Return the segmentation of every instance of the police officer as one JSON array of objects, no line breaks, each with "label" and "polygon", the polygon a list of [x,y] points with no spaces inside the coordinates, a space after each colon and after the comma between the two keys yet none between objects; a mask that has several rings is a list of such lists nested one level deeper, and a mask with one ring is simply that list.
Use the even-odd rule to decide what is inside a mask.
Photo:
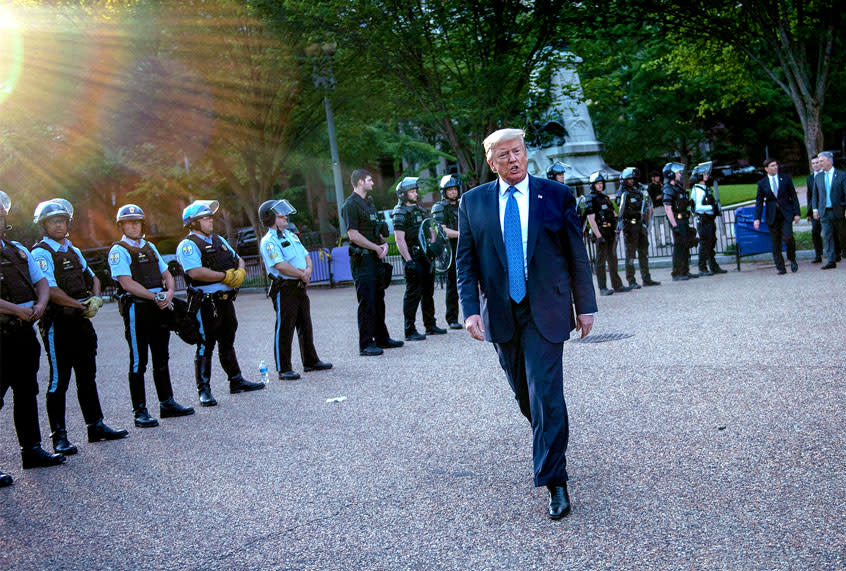
[{"label": "police officer", "polygon": [[[434,291],[434,277],[429,260],[419,244],[419,230],[428,213],[418,204],[418,177],[406,177],[397,184],[396,191],[398,202],[393,211],[392,216],[397,247],[405,263],[406,290],[403,301],[403,309],[405,324],[405,339],[414,341],[426,339],[426,334],[435,335],[445,334],[446,330],[436,326],[433,295]],[[417,331],[415,323],[418,304],[422,307],[423,321],[426,333],[422,334]]]},{"label": "police officer", "polygon": [[46,400],[46,406],[55,452],[69,455],[77,453],[77,448],[68,441],[65,424],[66,395],[72,368],[75,374],[78,399],[87,428],[89,442],[120,439],[129,435],[125,429],[115,430],[105,425],[96,384],[96,365],[97,335],[90,320],[94,317],[102,304],[100,297],[100,283],[81,253],[66,236],[73,217],[73,206],[65,199],[52,199],[41,203],[35,208],[34,221],[44,232],[43,238],[33,249],[33,257],[44,273],[50,288],[50,303],[39,325],[50,365],[50,379]]},{"label": "police officer", "polygon": [[380,221],[376,207],[368,193],[374,188],[371,173],[364,169],[356,169],[351,176],[353,191],[343,204],[342,213],[350,241],[349,252],[351,271],[355,284],[358,303],[358,323],[360,356],[377,356],[383,354],[383,349],[401,347],[405,343],[390,338],[385,322],[385,305],[384,300],[386,264],[384,260],[389,248],[385,238],[389,235],[387,225]]},{"label": "police officer", "polygon": [[[10,387],[13,392],[13,418],[21,451],[22,465],[24,469],[57,465],[66,461],[63,454],[51,454],[41,448],[41,440],[37,406],[37,373],[39,366],[40,348],[35,335],[32,324],[43,316],[49,299],[49,286],[42,272],[30,254],[20,243],[6,240],[6,232],[11,229],[6,220],[11,208],[11,200],[5,192],[0,191],[0,409],[3,405],[3,398]],[[0,471],[0,488],[13,484],[13,477]]]},{"label": "police officer", "polygon": [[196,314],[200,327],[201,341],[197,346],[195,358],[195,377],[201,406],[217,406],[210,387],[211,362],[215,345],[219,346],[219,361],[229,380],[230,394],[263,389],[265,383],[254,383],[243,379],[234,347],[234,342],[238,324],[234,306],[237,290],[246,276],[244,261],[236,254],[227,241],[214,232],[214,215],[220,206],[217,200],[196,200],[187,206],[182,213],[182,225],[189,230],[188,236],[180,242],[177,251],[177,260],[182,266],[188,287],[189,311]]},{"label": "police officer", "polygon": [[128,379],[135,425],[142,428],[159,426],[158,420],[150,416],[146,406],[144,375],[148,359],[148,348],[152,357],[154,382],[160,404],[159,415],[163,418],[184,416],[194,414],[194,408],[183,407],[174,400],[169,368],[169,355],[168,350],[170,335],[167,312],[172,311],[172,302],[174,291],[174,280],[154,245],[146,240],[143,234],[145,215],[139,205],[127,204],[119,208],[116,215],[116,222],[123,232],[122,239],[114,243],[109,253],[111,276],[118,284],[120,311],[124,321],[126,338],[129,348],[129,368]]},{"label": "police officer", "polygon": [[666,164],[662,170],[665,184],[662,190],[665,211],[672,230],[674,240],[672,277],[674,281],[683,281],[699,277],[698,274],[691,274],[689,270],[689,234],[690,202],[688,194],[682,185],[681,180],[685,165],[675,162],[671,162]]},{"label": "police officer", "polygon": [[635,272],[634,259],[637,254],[642,281],[645,286],[657,286],[661,283],[651,279],[648,263],[648,224],[653,211],[649,196],[637,182],[638,172],[635,167],[626,167],[621,174],[622,182],[620,200],[620,219],[618,223],[618,228],[623,234],[625,249],[625,260],[627,280],[631,289],[641,289],[635,278]]},{"label": "police officer", "polygon": [[554,161],[548,168],[546,172],[547,179],[556,181],[562,184],[565,184],[566,176],[567,172],[571,167],[568,165],[559,161]]},{"label": "police officer", "polygon": [[280,380],[297,380],[301,376],[291,369],[291,345],[295,328],[297,332],[304,372],[332,369],[331,363],[321,361],[314,346],[309,298],[306,291],[312,275],[312,260],[296,235],[288,230],[289,218],[297,210],[285,199],[265,201],[258,210],[259,218],[268,231],[261,240],[260,250],[265,267],[272,283],[269,294],[276,312],[276,324],[274,340],[275,360]]},{"label": "police officer", "polygon": [[460,181],[456,175],[446,175],[441,178],[439,185],[441,200],[432,206],[432,216],[442,227],[450,242],[452,254],[451,262],[447,272],[446,289],[446,321],[451,329],[463,329],[458,319],[458,295],[457,288],[455,256],[458,238],[458,201],[460,194]]},{"label": "police officer", "polygon": [[718,264],[715,257],[716,237],[716,220],[720,213],[720,206],[717,201],[711,182],[709,164],[707,171],[695,172],[691,175],[690,181],[693,185],[693,199],[695,206],[695,212],[698,216],[699,248],[699,275],[704,276],[726,273]]},{"label": "police officer", "polygon": [[[612,199],[604,193],[605,183],[605,176],[600,170],[589,175],[590,191],[586,198],[585,213],[596,244],[596,270],[597,280],[601,295],[605,296],[629,291],[629,287],[625,289],[618,272],[615,239],[617,219]],[[606,262],[611,277],[612,290],[607,288],[606,273]]]}]

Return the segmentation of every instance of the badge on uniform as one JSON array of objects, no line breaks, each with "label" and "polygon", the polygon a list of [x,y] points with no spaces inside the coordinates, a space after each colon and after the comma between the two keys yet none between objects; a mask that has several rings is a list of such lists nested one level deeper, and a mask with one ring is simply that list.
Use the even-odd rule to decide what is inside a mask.
[{"label": "badge on uniform", "polygon": [[27,259],[27,255],[25,251],[20,249],[18,249],[17,252],[20,259],[25,260]]},{"label": "badge on uniform", "polygon": [[111,265],[118,265],[118,264],[120,260],[120,254],[117,252],[113,252],[109,257],[109,261]]},{"label": "badge on uniform", "polygon": [[191,255],[193,252],[193,245],[189,243],[185,245],[184,245],[182,249],[183,254],[186,255]]},{"label": "badge on uniform", "polygon": [[42,257],[37,257],[36,261],[39,267],[42,271],[46,271],[48,267],[48,264],[46,259]]}]

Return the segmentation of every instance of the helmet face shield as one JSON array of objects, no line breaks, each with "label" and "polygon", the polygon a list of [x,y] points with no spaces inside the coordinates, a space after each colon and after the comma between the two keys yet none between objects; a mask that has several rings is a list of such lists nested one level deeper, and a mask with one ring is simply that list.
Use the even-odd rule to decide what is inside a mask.
[{"label": "helmet face shield", "polygon": [[198,219],[208,216],[213,216],[219,208],[219,202],[215,200],[196,200],[187,206],[183,211],[182,219],[183,223],[183,226],[187,226],[192,222]]},{"label": "helmet face shield", "polygon": [[669,178],[676,173],[680,173],[684,171],[685,165],[681,163],[675,162],[671,162],[666,164],[663,168],[663,175],[665,178]]},{"label": "helmet face shield", "polygon": [[598,182],[605,182],[605,177],[603,171],[596,171],[590,175],[589,180],[590,184],[593,185]]},{"label": "helmet face shield", "polygon": [[418,190],[418,183],[419,177],[404,177],[397,185],[396,192],[398,200],[402,201],[407,200],[407,192],[411,190]]},{"label": "helmet face shield", "polygon": [[700,175],[698,176],[706,175],[710,176],[712,169],[713,163],[712,161],[708,161],[699,164],[693,169],[691,175]]},{"label": "helmet face shield", "polygon": [[56,198],[40,203],[35,207],[33,222],[39,224],[51,218],[58,216],[62,216],[67,218],[69,222],[73,220],[73,207],[67,199]]},{"label": "helmet face shield", "polygon": [[546,172],[548,180],[555,180],[557,175],[565,175],[566,177],[567,171],[572,168],[568,165],[559,161],[554,161],[548,168]]},{"label": "helmet face shield", "polygon": [[629,178],[637,179],[638,175],[638,169],[635,167],[626,167],[621,174],[621,179],[625,180]]},{"label": "helmet face shield", "polygon": [[5,217],[9,214],[11,207],[11,200],[9,196],[4,192],[0,190],[0,211]]},{"label": "helmet face shield", "polygon": [[285,199],[278,200],[273,206],[271,210],[280,216],[289,216],[297,212],[295,208]]}]

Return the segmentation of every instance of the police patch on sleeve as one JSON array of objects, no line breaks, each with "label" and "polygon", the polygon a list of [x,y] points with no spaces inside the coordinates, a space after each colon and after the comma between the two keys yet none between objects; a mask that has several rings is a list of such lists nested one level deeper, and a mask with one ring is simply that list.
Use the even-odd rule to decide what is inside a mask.
[{"label": "police patch on sleeve", "polygon": [[46,271],[48,269],[48,265],[47,260],[43,257],[38,256],[36,259],[38,266],[42,271]]},{"label": "police patch on sleeve", "polygon": [[278,255],[278,251],[277,251],[275,246],[272,242],[268,242],[265,247],[266,250],[269,258],[274,259],[279,256]]},{"label": "police patch on sleeve", "polygon": [[192,243],[189,242],[182,247],[182,253],[185,255],[192,255],[194,247]]},{"label": "police patch on sleeve", "polygon": [[120,256],[119,252],[112,252],[109,257],[109,261],[111,265],[118,265],[120,261]]}]

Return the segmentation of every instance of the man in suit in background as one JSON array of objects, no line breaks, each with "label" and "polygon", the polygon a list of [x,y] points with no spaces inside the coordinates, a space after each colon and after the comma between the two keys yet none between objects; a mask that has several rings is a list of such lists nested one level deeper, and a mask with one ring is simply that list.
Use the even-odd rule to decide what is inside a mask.
[{"label": "man in suit in background", "polygon": [[811,263],[822,263],[823,243],[821,233],[821,224],[819,220],[814,218],[813,213],[815,175],[820,171],[819,162],[819,157],[815,154],[811,159],[811,171],[806,180],[807,210],[807,220],[812,226],[812,239],[815,252],[815,257]]},{"label": "man in suit in background", "polygon": [[835,236],[839,237],[841,244],[846,244],[846,224],[844,220],[844,203],[846,203],[846,173],[833,167],[833,155],[831,151],[823,151],[818,154],[821,172],[817,173],[814,181],[815,185],[813,211],[815,219],[820,220],[827,262],[821,269],[832,269],[836,267],[836,252],[834,240]]},{"label": "man in suit in background", "polygon": [[560,519],[570,512],[570,503],[567,487],[566,457],[569,429],[563,390],[562,350],[571,330],[578,329],[584,338],[590,331],[597,310],[590,266],[582,238],[573,195],[567,187],[556,182],[530,176],[527,172],[528,158],[522,129],[501,129],[489,135],[484,142],[487,162],[498,179],[472,189],[462,197],[459,208],[459,236],[457,254],[459,295],[468,333],[475,339],[494,342],[503,369],[524,415],[533,427],[534,484],[549,488],[549,518]]},{"label": "man in suit in background", "polygon": [[783,240],[787,247],[787,256],[790,263],[792,272],[798,272],[798,265],[796,261],[796,250],[792,224],[799,221],[800,215],[800,207],[793,182],[791,177],[779,174],[779,165],[777,159],[769,158],[764,161],[764,166],[767,176],[758,181],[754,223],[755,230],[759,229],[764,201],[766,200],[766,221],[768,225],[771,239],[773,258],[778,274],[782,275],[786,273],[784,259],[781,252],[781,245]]}]

